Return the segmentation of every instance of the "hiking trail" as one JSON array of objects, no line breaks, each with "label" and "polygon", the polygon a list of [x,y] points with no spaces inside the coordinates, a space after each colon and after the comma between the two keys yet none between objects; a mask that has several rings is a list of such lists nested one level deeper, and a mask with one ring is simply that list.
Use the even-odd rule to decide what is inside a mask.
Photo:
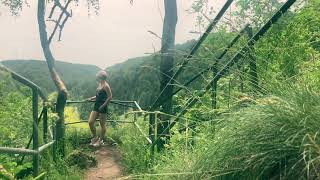
[{"label": "hiking trail", "polygon": [[107,144],[95,150],[94,155],[98,162],[97,167],[89,168],[86,172],[84,177],[86,177],[83,179],[90,180],[95,180],[108,179],[106,180],[113,179],[121,179],[123,176],[123,172],[124,168],[122,167],[120,163],[121,159],[121,155],[119,151],[113,146]]}]

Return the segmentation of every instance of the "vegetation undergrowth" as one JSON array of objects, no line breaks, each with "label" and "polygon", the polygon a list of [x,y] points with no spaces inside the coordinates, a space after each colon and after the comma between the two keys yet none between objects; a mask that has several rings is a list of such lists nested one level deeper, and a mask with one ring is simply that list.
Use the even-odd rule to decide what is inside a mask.
[{"label": "vegetation undergrowth", "polygon": [[[293,179],[297,177],[308,179],[315,179],[319,178],[318,170],[320,169],[320,150],[318,145],[320,142],[319,135],[319,111],[320,95],[310,90],[306,89],[297,88],[278,96],[264,98],[258,101],[258,104],[244,109],[232,114],[220,122],[217,126],[218,130],[208,148],[194,165],[194,170],[199,172],[211,172],[209,173],[201,173],[203,178],[209,178],[217,176],[224,179],[236,178],[247,179],[255,178],[268,179]],[[225,176],[215,172],[226,173]]]},{"label": "vegetation undergrowth", "polygon": [[[188,109],[188,113],[181,117],[172,129],[170,143],[165,145],[165,149],[152,155],[150,146],[145,138],[132,124],[122,124],[118,123],[108,124],[107,135],[121,151],[124,165],[130,178],[137,179],[320,179],[320,159],[319,133],[320,97],[319,91],[320,83],[320,42],[320,0],[308,0],[297,5],[284,15],[249,52],[244,54],[240,61],[218,81],[217,109],[213,110],[212,92],[198,98],[200,103]],[[224,24],[211,33],[185,69],[185,73],[173,83],[184,90],[173,98],[173,114],[178,114],[190,98],[198,95],[215,75],[203,73],[200,80],[187,87],[181,85],[187,81],[200,71],[216,63],[218,69],[224,68],[229,61],[242,46],[246,46],[248,38],[245,34],[229,51],[222,59],[216,60],[236,34]],[[8,75],[0,73],[0,146],[24,147],[31,136],[32,128],[31,103],[31,92],[13,81]],[[125,66],[118,65],[110,69],[110,81],[116,98],[126,100],[137,99],[145,110],[151,105],[159,91],[159,80],[153,71],[158,69],[161,57],[156,54],[145,58],[139,58]],[[41,172],[47,172],[48,179],[81,179],[85,168],[95,164],[95,160],[89,155],[92,151],[87,145],[91,137],[87,123],[67,125],[66,131],[67,159],[58,156],[55,163],[48,150],[41,157]],[[283,1],[254,1],[242,0],[238,2],[240,13],[237,18],[251,20],[254,32],[280,7]],[[24,163],[19,166],[17,162],[22,156],[0,154],[0,179],[24,178],[31,179],[31,157],[26,157]],[[89,76],[79,81],[74,81],[74,75],[66,74],[65,78],[73,88],[69,92],[77,99],[93,96],[96,85],[92,78],[98,69],[92,66]],[[69,106],[65,109],[65,118],[67,123],[76,123],[87,117],[91,110],[86,103],[77,107]],[[53,84],[47,84],[49,75],[38,76],[39,72],[28,71],[24,63],[18,61],[11,65],[25,70],[30,77],[39,80],[41,86],[47,86],[50,92],[53,88]],[[177,54],[174,71],[184,59],[185,51],[194,45],[194,40],[184,45],[183,51],[176,47]],[[140,116],[137,121],[144,132],[149,132],[148,120]],[[252,63],[254,59],[256,63],[257,81],[253,82]],[[119,116],[109,118],[130,120],[134,117]],[[202,8],[207,1],[199,0],[196,4]],[[121,108],[111,107],[111,111],[126,112]],[[266,10],[259,6],[264,3],[271,6]],[[52,121],[56,118],[54,114],[49,114]],[[242,27],[244,23],[239,23],[235,29]],[[253,15],[248,19],[244,14]],[[78,71],[80,77],[84,70]],[[51,99],[55,100],[55,95],[51,95]],[[268,11],[266,17],[263,11]],[[42,62],[41,67],[46,65]]]},{"label": "vegetation undergrowth", "polygon": [[[313,0],[308,2],[306,6],[294,12],[286,14],[280,22],[274,25],[264,38],[256,44],[253,54],[257,61],[259,78],[259,94],[255,93],[251,83],[249,69],[232,69],[233,73],[220,80],[218,85],[218,110],[212,110],[210,93],[199,99],[200,103],[193,108],[178,123],[172,130],[173,135],[171,141],[161,153],[156,153],[153,161],[149,160],[145,161],[145,156],[141,155],[142,150],[149,157],[149,149],[145,147],[144,140],[139,138],[133,131],[121,131],[120,136],[128,142],[124,144],[120,144],[120,148],[129,156],[124,156],[124,162],[132,174],[132,178],[150,179],[319,179],[320,160],[319,117],[320,100],[319,87],[319,20],[319,0]],[[200,51],[199,57],[213,57],[207,50],[209,48],[214,52],[221,50],[221,46],[215,44],[217,39],[213,36],[205,44],[206,50]],[[179,111],[189,97],[175,96],[175,111]],[[190,88],[184,95],[195,95],[194,91],[189,94],[195,88]],[[245,57],[246,63],[251,60]]]},{"label": "vegetation undergrowth", "polygon": [[294,88],[288,88],[280,94],[267,96],[256,100],[255,104],[233,111],[234,112],[220,115],[215,123],[207,122],[202,123],[194,136],[186,140],[183,134],[174,135],[170,144],[164,152],[159,154],[157,152],[153,163],[148,156],[149,150],[143,137],[140,138],[136,131],[128,126],[117,131],[121,141],[120,148],[124,154],[124,163],[132,174],[136,174],[131,177],[146,179],[152,178],[157,179],[248,179],[294,179],[298,177],[302,179],[315,179],[319,178],[320,161],[319,136],[320,94],[312,90],[295,86]]}]

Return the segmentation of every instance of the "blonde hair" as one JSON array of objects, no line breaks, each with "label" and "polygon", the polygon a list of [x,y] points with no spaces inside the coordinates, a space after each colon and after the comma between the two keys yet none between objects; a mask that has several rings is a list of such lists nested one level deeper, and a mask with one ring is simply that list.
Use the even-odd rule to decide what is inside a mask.
[{"label": "blonde hair", "polygon": [[97,78],[101,80],[107,80],[107,76],[108,76],[107,72],[103,70],[99,71],[96,75]]}]

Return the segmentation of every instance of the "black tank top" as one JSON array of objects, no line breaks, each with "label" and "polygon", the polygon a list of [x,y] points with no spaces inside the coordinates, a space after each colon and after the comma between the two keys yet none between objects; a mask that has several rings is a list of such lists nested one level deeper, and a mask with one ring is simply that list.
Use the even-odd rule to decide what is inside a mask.
[{"label": "black tank top", "polygon": [[103,89],[97,89],[96,94],[96,103],[100,103],[98,104],[103,103],[107,100],[108,97],[107,92]]}]

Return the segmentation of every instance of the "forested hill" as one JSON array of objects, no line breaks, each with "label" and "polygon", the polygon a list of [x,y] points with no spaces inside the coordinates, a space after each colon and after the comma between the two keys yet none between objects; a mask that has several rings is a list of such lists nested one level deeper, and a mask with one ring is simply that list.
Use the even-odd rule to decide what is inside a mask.
[{"label": "forested hill", "polygon": [[[132,100],[136,100],[140,101],[141,105],[145,106],[149,105],[158,92],[159,83],[158,76],[158,69],[160,58],[155,53],[155,55],[133,58],[126,61],[107,68],[107,70],[110,75],[109,80],[113,90],[114,99]],[[65,82],[70,93],[72,99],[76,99],[88,97],[94,95],[96,83],[95,76],[100,69],[99,67],[92,65],[76,64],[58,61],[56,61],[56,70],[61,74],[62,78]],[[50,77],[46,62],[43,60],[8,60],[0,62],[1,63],[18,73],[33,81],[43,89],[47,93],[55,92],[55,87]],[[193,45],[194,41],[189,41],[176,47],[177,51],[182,52],[188,51]]]},{"label": "forested hill", "polygon": [[[7,61],[1,61],[2,64],[20,74],[33,81],[42,88],[45,92],[49,93],[55,91],[55,87],[50,77],[46,62],[43,60],[9,60]],[[73,87],[77,87],[84,82],[94,80],[96,74],[99,69],[97,66],[91,65],[75,64],[58,61],[57,60],[56,65],[57,69],[66,83],[69,89],[73,90]]]},{"label": "forested hill", "polygon": [[[135,100],[139,101],[140,105],[144,107],[148,106],[152,103],[159,92],[159,70],[160,58],[158,53],[148,56],[135,58],[127,60],[123,63],[117,64],[106,69],[110,75],[110,83],[114,92],[115,97],[120,99],[131,100]],[[178,44],[175,48],[177,52],[176,64],[179,64],[181,61],[183,56],[191,49],[195,42],[194,39],[183,44]],[[190,76],[190,73],[183,77]]]}]

